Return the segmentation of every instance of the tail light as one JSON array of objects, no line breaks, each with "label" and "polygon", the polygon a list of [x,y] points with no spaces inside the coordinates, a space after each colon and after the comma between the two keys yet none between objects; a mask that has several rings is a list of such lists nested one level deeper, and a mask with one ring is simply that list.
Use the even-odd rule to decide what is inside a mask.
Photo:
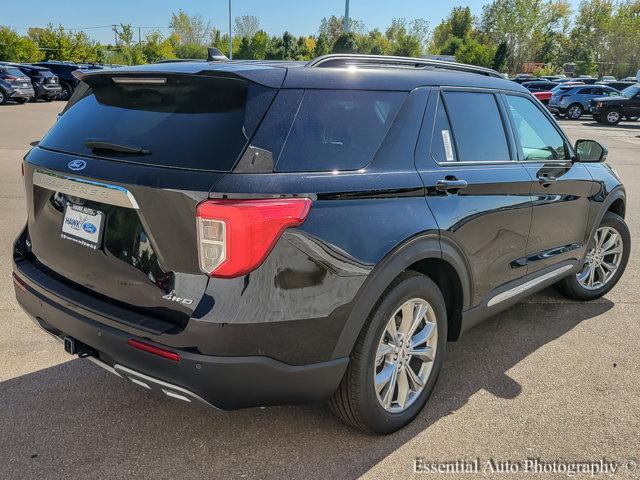
[{"label": "tail light", "polygon": [[234,199],[206,200],[197,206],[197,225],[199,264],[202,271],[211,276],[226,278],[231,278],[243,275],[259,267],[270,252],[285,229],[303,224],[313,202],[308,198],[285,198],[283,199]]},{"label": "tail light", "polygon": [[4,77],[6,78],[5,79],[11,82],[19,80],[17,79],[19,78],[11,75],[8,75]]},{"label": "tail light", "polygon": [[176,362],[180,361],[180,355],[172,351],[147,343],[134,339],[129,339],[127,342],[128,345],[134,348],[156,355]]}]

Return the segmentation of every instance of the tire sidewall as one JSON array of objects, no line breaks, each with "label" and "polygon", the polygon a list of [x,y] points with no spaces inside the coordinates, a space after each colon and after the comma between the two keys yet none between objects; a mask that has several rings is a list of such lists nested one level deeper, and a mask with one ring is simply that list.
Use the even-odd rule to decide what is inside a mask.
[{"label": "tire sidewall", "polygon": [[[415,274],[403,280],[387,293],[370,320],[371,324],[365,339],[366,363],[359,370],[359,376],[357,382],[363,390],[361,399],[367,418],[362,419],[368,428],[378,433],[390,433],[400,428],[415,418],[425,405],[432,392],[440,372],[445,354],[447,331],[447,317],[445,304],[441,294],[435,283],[425,276]],[[373,380],[376,354],[379,342],[385,328],[391,316],[403,303],[413,298],[421,298],[427,301],[434,309],[438,331],[436,355],[430,375],[421,394],[410,407],[403,412],[397,413],[387,412],[378,401]]]}]

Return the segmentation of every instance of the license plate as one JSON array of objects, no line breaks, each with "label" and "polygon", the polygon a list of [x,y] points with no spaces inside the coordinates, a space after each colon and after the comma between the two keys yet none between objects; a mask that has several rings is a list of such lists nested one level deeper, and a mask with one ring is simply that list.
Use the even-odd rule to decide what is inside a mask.
[{"label": "license plate", "polygon": [[99,245],[104,221],[104,213],[100,211],[84,207],[78,205],[68,204],[65,208],[62,225],[61,238],[73,241],[82,245],[93,249],[97,249]]}]

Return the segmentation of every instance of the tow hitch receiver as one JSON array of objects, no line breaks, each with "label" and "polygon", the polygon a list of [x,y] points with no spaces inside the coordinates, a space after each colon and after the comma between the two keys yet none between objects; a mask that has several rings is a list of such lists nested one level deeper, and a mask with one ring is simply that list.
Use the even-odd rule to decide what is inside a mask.
[{"label": "tow hitch receiver", "polygon": [[64,347],[65,351],[71,355],[77,355],[83,358],[97,353],[94,349],[83,343],[71,337],[67,336],[63,338]]}]

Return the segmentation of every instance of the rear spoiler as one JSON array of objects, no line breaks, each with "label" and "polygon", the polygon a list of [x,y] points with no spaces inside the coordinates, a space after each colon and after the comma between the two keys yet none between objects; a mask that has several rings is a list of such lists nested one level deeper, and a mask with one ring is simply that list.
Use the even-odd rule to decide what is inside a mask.
[{"label": "rear spoiler", "polygon": [[230,62],[214,62],[210,63],[202,62],[186,62],[182,63],[151,64],[126,68],[99,70],[76,70],[72,72],[73,76],[79,80],[90,85],[95,81],[100,81],[109,78],[113,79],[120,78],[136,79],[153,78],[157,79],[162,77],[183,75],[188,76],[201,76],[220,77],[248,81],[272,88],[281,88],[285,77],[287,68],[261,65],[239,64],[234,64]]}]

